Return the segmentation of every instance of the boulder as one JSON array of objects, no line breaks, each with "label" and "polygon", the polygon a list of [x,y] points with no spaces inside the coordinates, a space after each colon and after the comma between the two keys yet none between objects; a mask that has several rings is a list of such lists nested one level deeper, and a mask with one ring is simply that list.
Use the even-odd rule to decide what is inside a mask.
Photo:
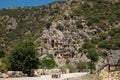
[{"label": "boulder", "polygon": [[34,75],[37,76],[41,76],[41,75],[43,72],[43,70],[41,69],[37,69],[34,71]]},{"label": "boulder", "polygon": [[22,71],[16,71],[15,73],[15,77],[22,77],[23,75]]},{"label": "boulder", "polygon": [[25,75],[21,72],[23,71],[8,71],[7,74],[11,77],[21,77]]},{"label": "boulder", "polygon": [[8,74],[4,73],[2,75],[1,73],[1,78],[8,78],[10,76]]},{"label": "boulder", "polygon": [[14,74],[15,76],[15,71],[8,71],[7,73],[11,78]]}]

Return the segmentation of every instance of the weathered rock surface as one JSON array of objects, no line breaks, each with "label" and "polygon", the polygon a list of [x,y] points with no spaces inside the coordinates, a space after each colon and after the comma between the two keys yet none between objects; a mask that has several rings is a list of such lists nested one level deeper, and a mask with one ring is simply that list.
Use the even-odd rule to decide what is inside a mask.
[{"label": "weathered rock surface", "polygon": [[10,76],[8,74],[4,73],[0,75],[1,78],[8,78]]},{"label": "weathered rock surface", "polygon": [[11,77],[20,77],[24,75],[22,72],[23,71],[8,71],[8,73],[7,74]]}]

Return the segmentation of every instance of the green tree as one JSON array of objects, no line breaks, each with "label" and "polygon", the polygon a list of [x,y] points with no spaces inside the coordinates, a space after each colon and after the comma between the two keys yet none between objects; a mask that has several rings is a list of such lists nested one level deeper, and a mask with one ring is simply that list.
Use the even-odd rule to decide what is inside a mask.
[{"label": "green tree", "polygon": [[97,61],[99,56],[98,52],[93,48],[91,49],[89,49],[87,55],[87,57],[93,61]]},{"label": "green tree", "polygon": [[8,66],[10,70],[16,71],[20,71],[27,72],[31,71],[31,69],[35,69],[38,68],[39,62],[37,55],[37,52],[34,45],[31,41],[24,41],[22,42],[21,42],[14,46],[11,50],[8,56],[8,64],[9,62]]},{"label": "green tree", "polygon": [[0,50],[0,58],[1,58],[5,56],[5,52],[1,49]]}]

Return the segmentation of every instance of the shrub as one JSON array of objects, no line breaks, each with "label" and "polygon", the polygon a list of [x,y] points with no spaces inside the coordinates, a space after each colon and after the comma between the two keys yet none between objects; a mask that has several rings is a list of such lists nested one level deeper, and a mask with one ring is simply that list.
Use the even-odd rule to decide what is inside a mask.
[{"label": "shrub", "polygon": [[85,42],[82,47],[85,49],[94,48],[95,47],[93,43],[92,45],[92,43],[88,41],[89,42]]},{"label": "shrub", "polygon": [[106,39],[107,38],[107,34],[102,32],[100,34],[99,32],[99,37],[102,39]]},{"label": "shrub", "polygon": [[93,25],[91,21],[90,20],[87,24],[88,26],[92,26]]},{"label": "shrub", "polygon": [[96,70],[96,66],[94,62],[92,61],[91,61],[87,63],[88,67],[89,70],[90,68],[90,72],[92,75],[94,70],[95,71]]},{"label": "shrub", "polygon": [[78,29],[83,29],[83,27],[80,22],[78,22],[77,21],[76,26]]},{"label": "shrub", "polygon": [[67,20],[71,19],[66,15],[64,15],[64,19]]},{"label": "shrub", "polygon": [[41,62],[42,65],[41,66],[42,68],[49,69],[54,68],[56,64],[54,60],[52,59],[43,59]]},{"label": "shrub", "polygon": [[99,57],[99,55],[97,51],[95,50],[97,49],[92,48],[88,50],[87,57],[93,61],[97,61]]},{"label": "shrub", "polygon": [[46,28],[49,29],[51,25],[51,23],[46,23]]},{"label": "shrub", "polygon": [[82,52],[83,50],[83,48],[79,48],[78,51],[78,52]]},{"label": "shrub", "polygon": [[108,50],[112,49],[112,45],[111,42],[107,41],[109,40],[105,40],[101,42],[100,42],[98,46],[101,48],[108,49]]},{"label": "shrub", "polygon": [[61,25],[57,25],[57,27],[56,27],[58,30],[63,31],[64,29],[65,28]]},{"label": "shrub", "polygon": [[67,67],[70,71],[71,72],[75,72],[76,70],[76,66],[71,64],[68,64]]},{"label": "shrub", "polygon": [[68,59],[66,59],[66,64],[69,64],[70,62],[70,60]]},{"label": "shrub", "polygon": [[0,58],[1,58],[5,56],[5,52],[1,49],[0,50]]},{"label": "shrub", "polygon": [[80,71],[84,71],[82,70],[87,69],[87,63],[85,62],[80,62],[78,63],[77,64],[77,69]]},{"label": "shrub", "polygon": [[1,63],[0,66],[0,72],[7,72],[7,65],[3,63]]},{"label": "shrub", "polygon": [[100,41],[100,39],[93,37],[91,41],[91,43],[96,44],[98,44]]},{"label": "shrub", "polygon": [[105,52],[100,53],[102,57],[107,57],[108,55],[108,53],[104,51]]},{"label": "shrub", "polygon": [[[109,34],[112,38],[115,37],[113,38],[118,37],[120,38],[120,28],[113,28],[109,33]],[[116,37],[116,35],[117,35],[117,36]]]},{"label": "shrub", "polygon": [[6,59],[8,58],[3,57],[5,58],[1,58],[0,61],[0,72],[7,72],[8,70],[8,63],[6,62],[7,60]]}]

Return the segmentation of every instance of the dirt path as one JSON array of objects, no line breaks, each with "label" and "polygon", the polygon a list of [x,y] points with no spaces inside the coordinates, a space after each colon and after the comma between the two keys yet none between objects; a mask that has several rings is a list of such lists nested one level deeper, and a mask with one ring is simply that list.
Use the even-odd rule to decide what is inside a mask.
[{"label": "dirt path", "polygon": [[67,74],[62,74],[60,78],[59,79],[55,79],[51,78],[51,75],[44,75],[40,77],[29,77],[15,78],[10,78],[2,79],[4,78],[0,79],[1,80],[63,80],[69,78],[81,77],[82,76],[88,74],[86,73],[71,73]]}]

